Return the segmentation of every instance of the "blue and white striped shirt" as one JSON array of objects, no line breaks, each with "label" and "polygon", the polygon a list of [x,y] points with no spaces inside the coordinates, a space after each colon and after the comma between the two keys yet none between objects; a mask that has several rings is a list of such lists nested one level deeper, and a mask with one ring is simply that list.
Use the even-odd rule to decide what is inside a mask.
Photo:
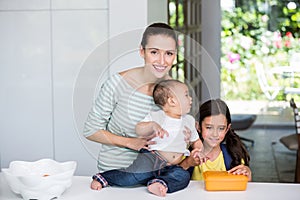
[{"label": "blue and white striped shirt", "polygon": [[[111,77],[102,85],[97,98],[89,114],[85,124],[83,133],[85,137],[89,136],[100,130],[106,130],[114,134],[126,137],[136,137],[135,128],[136,124],[142,120],[151,110],[156,110],[159,108],[154,104],[153,97],[139,92],[126,82],[120,74],[116,74]],[[116,146],[101,144],[100,147],[100,151],[98,157],[98,169],[101,171],[105,171],[129,166],[137,156],[137,152],[127,148],[121,148]]]}]

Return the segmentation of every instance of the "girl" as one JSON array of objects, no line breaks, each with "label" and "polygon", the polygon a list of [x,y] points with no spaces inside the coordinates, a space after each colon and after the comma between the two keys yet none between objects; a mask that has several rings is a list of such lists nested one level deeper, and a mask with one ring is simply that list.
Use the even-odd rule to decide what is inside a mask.
[{"label": "girl", "polygon": [[203,172],[208,170],[223,171],[227,171],[233,174],[242,174],[247,176],[250,182],[252,178],[251,175],[251,171],[249,167],[249,163],[250,159],[249,155],[246,149],[242,143],[239,137],[231,128],[231,117],[229,109],[225,102],[220,99],[210,100],[204,103],[200,107],[200,112],[199,125],[198,129],[200,138],[203,142],[204,148],[210,152],[206,155],[208,160],[204,163],[200,163],[199,159],[195,156],[191,156],[187,158],[185,163],[187,168],[189,166],[194,166],[192,173],[192,180],[203,180]]}]

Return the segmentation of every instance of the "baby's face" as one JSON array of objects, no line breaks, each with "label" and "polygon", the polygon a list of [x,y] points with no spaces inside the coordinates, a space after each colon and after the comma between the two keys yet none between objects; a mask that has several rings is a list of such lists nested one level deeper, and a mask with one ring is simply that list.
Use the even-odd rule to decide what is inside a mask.
[{"label": "baby's face", "polygon": [[178,102],[179,109],[181,110],[181,114],[183,115],[189,113],[192,105],[192,98],[189,94],[189,92],[188,87],[184,84],[177,84],[176,87],[173,88],[173,91]]}]

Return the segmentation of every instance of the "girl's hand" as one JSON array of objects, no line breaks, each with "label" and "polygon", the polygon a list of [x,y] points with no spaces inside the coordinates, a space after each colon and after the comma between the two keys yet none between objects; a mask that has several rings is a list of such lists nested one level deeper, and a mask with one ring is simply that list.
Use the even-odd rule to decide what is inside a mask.
[{"label": "girl's hand", "polygon": [[208,160],[208,157],[204,154],[203,150],[199,149],[195,149],[191,152],[191,156],[194,157],[196,163],[197,160],[197,164],[199,162],[198,166],[199,165],[200,165],[204,163]]},{"label": "girl's hand", "polygon": [[193,149],[191,152],[190,156],[188,157],[186,157],[187,162],[189,166],[190,167],[194,166],[198,166],[198,165],[202,164],[202,161],[200,157],[199,156],[199,149]]},{"label": "girl's hand", "polygon": [[240,175],[244,175],[248,177],[248,181],[251,181],[252,180],[252,176],[251,171],[249,167],[242,164],[240,165],[239,165],[229,170],[228,172],[233,174]]},{"label": "girl's hand", "polygon": [[186,157],[185,158],[179,165],[184,169],[186,170],[191,167],[197,166],[203,163],[203,160],[202,162],[198,155],[199,151],[199,149],[193,149],[191,152],[190,156]]}]

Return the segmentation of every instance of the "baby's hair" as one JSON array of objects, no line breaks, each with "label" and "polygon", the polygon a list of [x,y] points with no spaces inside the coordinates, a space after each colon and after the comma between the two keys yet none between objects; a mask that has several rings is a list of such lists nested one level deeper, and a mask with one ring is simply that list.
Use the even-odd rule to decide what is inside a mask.
[{"label": "baby's hair", "polygon": [[148,26],[144,32],[143,35],[141,43],[141,46],[145,49],[148,42],[149,37],[151,36],[160,35],[164,35],[173,38],[176,43],[176,49],[178,45],[178,43],[177,36],[173,28],[167,24],[166,23],[156,22],[158,23],[154,23]]},{"label": "baby's hair", "polygon": [[153,97],[155,104],[161,106],[161,107],[165,105],[166,104],[169,97],[172,96],[172,91],[171,87],[176,87],[176,84],[184,84],[184,83],[178,80],[170,79],[169,80],[165,80],[161,81],[155,85],[153,92]]}]

